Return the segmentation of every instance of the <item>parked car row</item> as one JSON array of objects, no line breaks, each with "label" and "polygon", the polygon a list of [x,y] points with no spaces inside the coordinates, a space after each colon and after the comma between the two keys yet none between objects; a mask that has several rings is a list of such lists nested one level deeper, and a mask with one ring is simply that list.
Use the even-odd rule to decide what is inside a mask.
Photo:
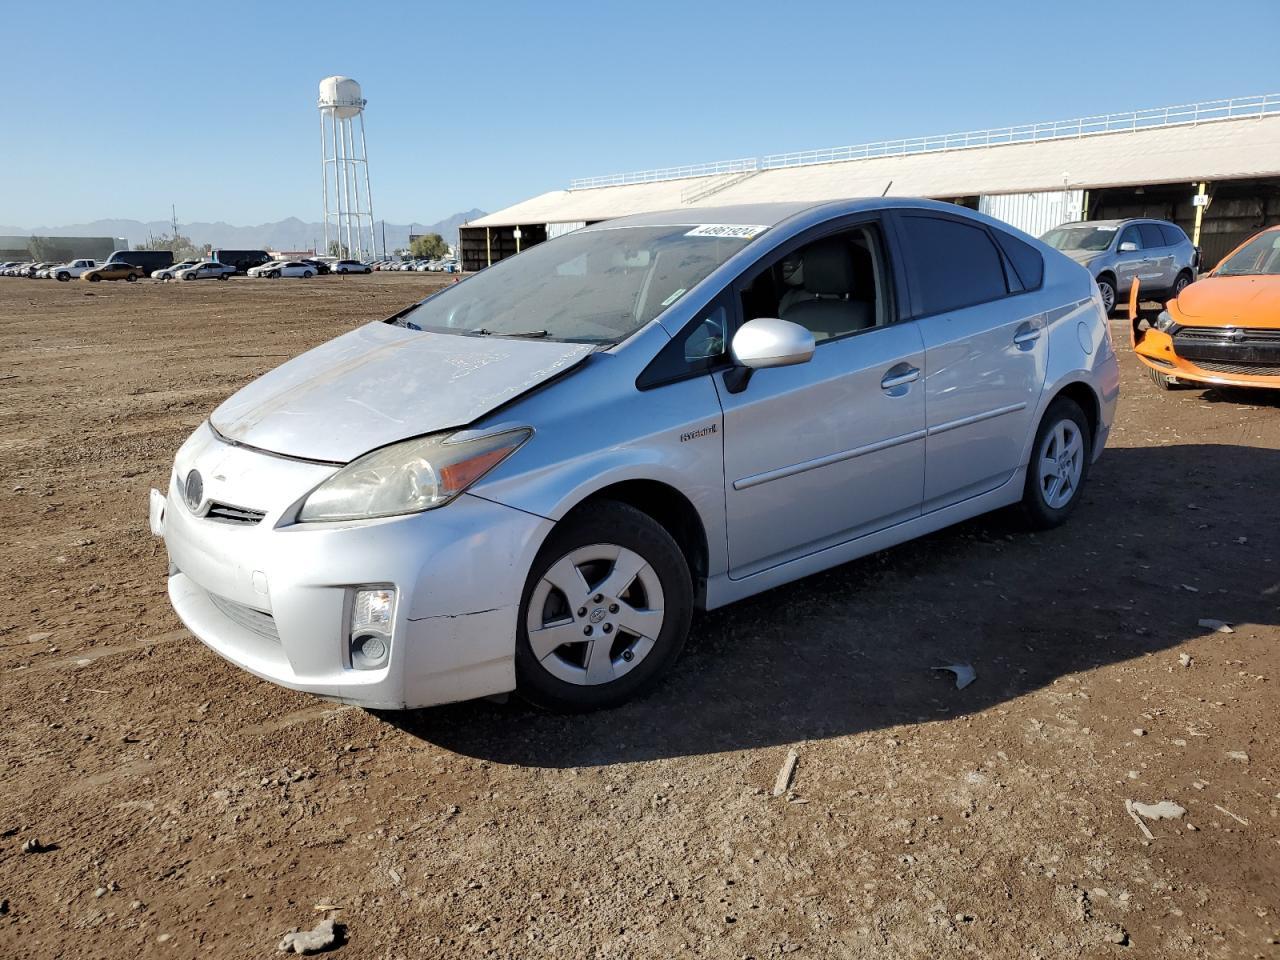
[{"label": "parked car row", "polygon": [[145,277],[161,281],[176,280],[225,279],[242,272],[251,277],[277,278],[284,277],[308,278],[329,274],[369,274],[373,269],[372,265],[355,260],[311,258],[296,260],[272,259],[264,254],[259,259],[257,251],[214,251],[229,259],[214,258],[174,262],[172,253],[167,251],[118,251],[102,264],[92,259],[79,259],[64,263],[45,261],[12,261],[0,263],[0,276],[7,276],[67,281],[77,279],[95,282],[106,280],[124,280],[134,282]]},{"label": "parked car row", "polygon": [[375,261],[371,266],[373,270],[384,271],[427,272],[440,272],[453,273],[460,272],[460,265],[455,258],[450,257],[436,260],[416,259],[404,261],[391,259]]}]

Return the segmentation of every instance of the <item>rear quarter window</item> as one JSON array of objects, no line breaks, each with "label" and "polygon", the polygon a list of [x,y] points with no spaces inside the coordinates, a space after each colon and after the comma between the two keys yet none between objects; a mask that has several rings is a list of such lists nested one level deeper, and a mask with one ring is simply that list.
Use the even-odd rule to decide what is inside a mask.
[{"label": "rear quarter window", "polygon": [[1030,291],[1038,289],[1043,284],[1044,262],[1041,253],[1029,244],[1003,231],[996,229],[992,233],[1012,265],[1025,290]]},{"label": "rear quarter window", "polygon": [[1171,246],[1180,244],[1184,242],[1188,242],[1185,234],[1180,228],[1173,224],[1165,223],[1158,226],[1165,239],[1165,244]]}]

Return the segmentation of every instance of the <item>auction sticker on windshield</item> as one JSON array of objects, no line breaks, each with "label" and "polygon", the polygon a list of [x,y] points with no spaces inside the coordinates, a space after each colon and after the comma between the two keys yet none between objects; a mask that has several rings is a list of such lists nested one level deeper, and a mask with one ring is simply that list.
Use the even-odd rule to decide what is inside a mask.
[{"label": "auction sticker on windshield", "polygon": [[768,229],[767,225],[706,224],[702,224],[689,231],[685,236],[694,237],[712,237],[729,238],[752,239]]}]

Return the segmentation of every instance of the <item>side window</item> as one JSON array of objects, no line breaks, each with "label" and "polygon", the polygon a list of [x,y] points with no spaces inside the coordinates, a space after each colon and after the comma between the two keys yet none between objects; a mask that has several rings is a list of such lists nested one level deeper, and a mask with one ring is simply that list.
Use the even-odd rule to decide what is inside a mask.
[{"label": "side window", "polygon": [[999,229],[993,229],[992,233],[1008,258],[1024,290],[1029,291],[1038,289],[1043,284],[1044,263],[1042,255],[1031,245]]},{"label": "side window", "polygon": [[1148,249],[1162,247],[1166,245],[1165,238],[1158,225],[1153,223],[1143,223],[1139,225],[1139,230],[1142,237],[1142,246]]},{"label": "side window", "polygon": [[711,371],[722,363],[726,356],[726,339],[729,317],[727,297],[723,294],[706,307],[665,346],[636,380],[637,388],[644,390]]},{"label": "side window", "polygon": [[923,315],[942,313],[1002,298],[1009,293],[1002,258],[986,229],[974,224],[927,215],[906,214],[900,220],[905,235],[906,259],[918,311]]},{"label": "side window", "polygon": [[1121,245],[1125,243],[1133,243],[1139,250],[1143,249],[1144,245],[1137,225],[1131,225],[1123,231],[1118,240],[1116,250],[1119,251]]},{"label": "side window", "polygon": [[1182,230],[1174,224],[1166,223],[1161,223],[1159,228],[1164,237],[1166,245],[1171,246],[1178,245],[1186,241],[1186,237]]},{"label": "side window", "polygon": [[867,224],[813,241],[773,261],[757,273],[742,293],[742,317],[744,321],[764,317],[775,317],[797,323],[809,329],[818,343],[889,323],[890,319],[886,291],[886,262],[879,230],[874,224]]}]

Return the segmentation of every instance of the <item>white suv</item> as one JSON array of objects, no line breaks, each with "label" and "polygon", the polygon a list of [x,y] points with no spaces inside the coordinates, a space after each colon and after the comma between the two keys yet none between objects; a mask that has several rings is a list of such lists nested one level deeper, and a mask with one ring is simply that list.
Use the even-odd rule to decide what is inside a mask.
[{"label": "white suv", "polygon": [[96,261],[92,259],[80,259],[54,267],[48,272],[59,281],[67,281],[80,278],[82,274],[97,267]]}]

